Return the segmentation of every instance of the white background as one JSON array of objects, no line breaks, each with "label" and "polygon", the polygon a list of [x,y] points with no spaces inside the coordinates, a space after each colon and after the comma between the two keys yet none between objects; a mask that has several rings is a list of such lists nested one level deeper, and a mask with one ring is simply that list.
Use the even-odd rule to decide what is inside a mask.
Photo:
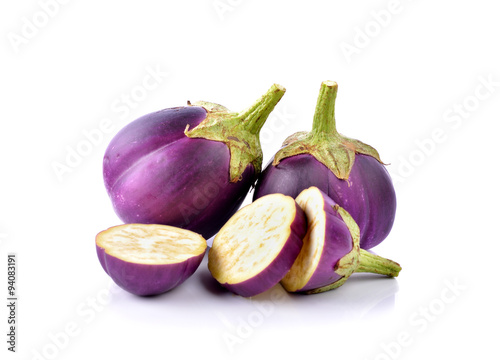
[{"label": "white background", "polygon": [[[493,1],[308,1],[117,1],[32,1],[2,2],[1,9],[0,203],[1,304],[6,302],[6,253],[18,253],[19,325],[17,358],[7,351],[6,336],[2,335],[1,358],[38,359],[143,358],[147,359],[288,357],[363,359],[480,358],[496,352],[495,324],[500,320],[495,275],[499,238],[495,230],[499,215],[498,162],[495,153],[500,111],[500,35],[499,9]],[[97,261],[93,240],[98,231],[120,223],[104,190],[100,166],[106,145],[121,127],[143,114],[197,100],[214,101],[234,110],[244,109],[276,82],[288,90],[263,129],[262,140],[266,164],[288,134],[310,128],[319,85],[324,80],[336,80],[339,85],[336,113],[338,131],[377,147],[395,182],[398,204],[395,226],[386,241],[373,250],[398,262],[404,267],[397,280],[355,275],[341,289],[310,297],[286,295],[280,286],[250,300],[231,295],[214,284],[204,262],[192,278],[173,291],[155,298],[138,298],[113,285]],[[157,80],[146,90],[140,87],[150,71],[157,71]],[[7,307],[2,305],[0,315],[2,334],[7,331]],[[69,166],[62,175],[53,169],[57,164]],[[100,134],[90,146],[85,133]]]}]

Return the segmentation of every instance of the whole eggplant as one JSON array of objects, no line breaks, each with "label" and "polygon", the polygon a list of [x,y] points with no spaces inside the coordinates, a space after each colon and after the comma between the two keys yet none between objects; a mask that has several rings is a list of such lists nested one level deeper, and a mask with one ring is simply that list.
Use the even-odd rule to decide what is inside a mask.
[{"label": "whole eggplant", "polygon": [[206,102],[202,102],[182,107],[170,108],[142,116],[121,129],[111,141],[105,153],[103,164],[104,183],[116,213],[124,223],[164,224],[187,229],[200,234],[207,239],[214,235],[238,209],[261,170],[262,154],[259,138],[259,133],[268,116],[285,92],[284,88],[275,84],[251,107],[240,113],[231,112],[221,105]]},{"label": "whole eggplant", "polygon": [[370,249],[384,240],[388,235],[394,223],[396,208],[396,196],[392,181],[376,150],[372,147],[357,140],[348,138],[338,133],[336,129],[334,112],[337,84],[331,80],[322,83],[317,103],[311,132],[300,132],[290,136],[261,174],[254,193],[254,200],[270,193],[281,193],[295,198],[302,190],[315,186],[325,193],[350,214],[359,226],[361,237],[360,246],[364,249]]}]

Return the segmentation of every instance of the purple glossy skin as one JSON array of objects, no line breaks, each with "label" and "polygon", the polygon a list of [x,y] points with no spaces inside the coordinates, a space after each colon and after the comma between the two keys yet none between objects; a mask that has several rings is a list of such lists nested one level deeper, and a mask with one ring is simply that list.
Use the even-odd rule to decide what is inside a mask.
[{"label": "purple glossy skin", "polygon": [[265,270],[253,277],[242,282],[233,284],[224,283],[223,286],[234,293],[244,297],[251,297],[267,291],[280,282],[280,281],[291,268],[301,249],[303,244],[302,240],[307,232],[307,222],[303,210],[296,204],[296,215],[290,227],[291,233],[284,246],[274,260],[269,264]]},{"label": "purple glossy skin", "polygon": [[106,253],[102,247],[96,246],[99,260],[106,273],[112,278],[115,283],[123,289],[133,294],[141,296],[149,296],[162,294],[180,285],[196,271],[203,259],[204,253],[190,258],[180,263],[155,265],[143,264],[127,262],[110,255]]},{"label": "purple glossy skin", "polygon": [[392,181],[385,167],[372,157],[364,155],[357,154],[348,181],[340,180],[325,166],[309,154],[301,154],[284,159],[276,167],[269,163],[261,175],[255,189],[254,200],[265,195],[273,193],[281,193],[295,198],[301,191],[312,186],[316,186],[350,214],[359,226],[360,230],[360,248],[369,249],[377,245],[385,239],[393,226],[396,208],[396,197]]},{"label": "purple glossy skin", "polygon": [[320,260],[312,276],[305,286],[297,291],[300,292],[308,291],[332,284],[342,277],[334,272],[335,266],[339,260],[351,251],[353,247],[353,240],[350,232],[347,226],[339,214],[332,208],[337,204],[331,199],[325,193],[321,192],[323,197],[324,205],[323,209],[326,215],[325,228],[325,235],[323,249]]},{"label": "purple glossy skin", "polygon": [[207,114],[205,108],[194,106],[167,109],[146,115],[132,122],[121,130],[110,143],[104,157],[103,169],[105,185],[117,214],[124,223],[161,224],[175,226],[193,231],[208,239],[215,234],[240,206],[253,182],[255,173],[252,165],[247,166],[240,181],[232,184],[229,180],[229,170],[230,152],[225,143],[203,139],[192,139],[185,136],[184,131],[189,123],[191,129],[204,120]]}]

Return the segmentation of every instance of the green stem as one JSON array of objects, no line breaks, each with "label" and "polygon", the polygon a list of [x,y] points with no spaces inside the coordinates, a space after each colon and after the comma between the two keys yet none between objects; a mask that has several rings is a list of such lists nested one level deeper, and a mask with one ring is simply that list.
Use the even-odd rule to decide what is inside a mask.
[{"label": "green stem", "polygon": [[285,88],[277,84],[273,84],[271,88],[249,108],[238,114],[238,118],[242,119],[243,123],[243,127],[253,134],[258,134],[267,119],[269,115],[285,93]]},{"label": "green stem", "polygon": [[207,110],[207,116],[202,122],[192,129],[187,126],[185,130],[185,135],[190,138],[203,138],[209,140],[222,142],[226,144],[230,152],[229,177],[231,182],[235,183],[240,180],[243,173],[249,164],[253,165],[256,177],[261,171],[263,156],[259,136],[259,132],[271,112],[285,93],[285,88],[279,85],[275,84],[248,109],[239,113],[233,112],[229,112],[225,107],[215,104],[203,102],[198,103]]},{"label": "green stem", "polygon": [[363,272],[374,273],[384,275],[391,277],[397,277],[401,269],[400,265],[393,261],[371,253],[363,249],[360,249],[360,256],[359,258],[360,262],[356,272]]},{"label": "green stem", "polygon": [[323,133],[324,134],[332,135],[337,133],[335,119],[335,101],[337,94],[338,87],[336,82],[332,81],[324,81],[321,85],[313,120],[312,135]]},{"label": "green stem", "polygon": [[346,137],[337,132],[336,128],[335,113],[335,103],[338,86],[336,82],[332,81],[324,81],[321,85],[313,121],[313,126],[311,132],[307,133],[297,133],[287,138],[286,143],[276,154],[273,161],[273,166],[277,166],[281,161],[289,157],[301,154],[308,154],[313,156],[316,160],[324,165],[339,179],[344,180],[348,180],[351,171],[357,154],[362,154],[374,157],[377,161],[381,162],[378,152],[372,147],[358,140]]}]

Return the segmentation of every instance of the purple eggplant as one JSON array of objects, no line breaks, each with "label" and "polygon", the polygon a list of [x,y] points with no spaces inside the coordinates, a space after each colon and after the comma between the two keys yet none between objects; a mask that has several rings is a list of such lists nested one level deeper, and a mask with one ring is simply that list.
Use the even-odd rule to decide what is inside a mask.
[{"label": "purple eggplant", "polygon": [[260,130],[272,110],[284,94],[285,88],[274,84],[253,106],[240,113],[231,112],[221,105],[203,102],[181,107],[166,109],[143,116],[124,127],[111,141],[105,153],[103,164],[104,182],[115,211],[124,223],[164,224],[187,229],[200,234],[207,239],[214,235],[238,209],[261,170],[262,154],[259,137]]},{"label": "purple eggplant", "polygon": [[131,293],[142,296],[157,295],[168,291],[181,284],[197,270],[204,256],[207,247],[206,240],[201,236],[188,230],[163,225],[147,224],[125,224],[112,227],[99,233],[96,237],[96,248],[99,260],[104,270],[114,281],[118,286]]},{"label": "purple eggplant", "polygon": [[306,233],[307,225],[304,213],[293,198],[279,194],[273,194],[264,197],[242,208],[226,223],[215,237],[208,255],[208,267],[213,277],[223,286],[234,293],[245,297],[249,297],[262,293],[277,284],[291,268],[302,247],[302,239]]},{"label": "purple eggplant", "polygon": [[322,292],[337,288],[345,283],[353,272],[369,272],[394,277],[398,276],[401,268],[397,263],[359,248],[360,234],[359,228],[349,213],[342,208],[315,186],[302,191],[295,200],[304,212],[308,222],[307,233],[303,240],[303,246],[291,269],[280,282],[287,291],[310,294]]},{"label": "purple eggplant", "polygon": [[358,140],[347,138],[336,131],[334,108],[338,85],[330,80],[322,83],[317,103],[311,132],[300,132],[290,136],[261,174],[254,193],[254,200],[271,193],[281,193],[295,198],[302,190],[315,186],[325,193],[350,214],[359,226],[361,235],[360,246],[364,249],[370,249],[384,240],[388,235],[393,225],[396,211],[396,196],[392,181],[376,150],[372,147]]}]

